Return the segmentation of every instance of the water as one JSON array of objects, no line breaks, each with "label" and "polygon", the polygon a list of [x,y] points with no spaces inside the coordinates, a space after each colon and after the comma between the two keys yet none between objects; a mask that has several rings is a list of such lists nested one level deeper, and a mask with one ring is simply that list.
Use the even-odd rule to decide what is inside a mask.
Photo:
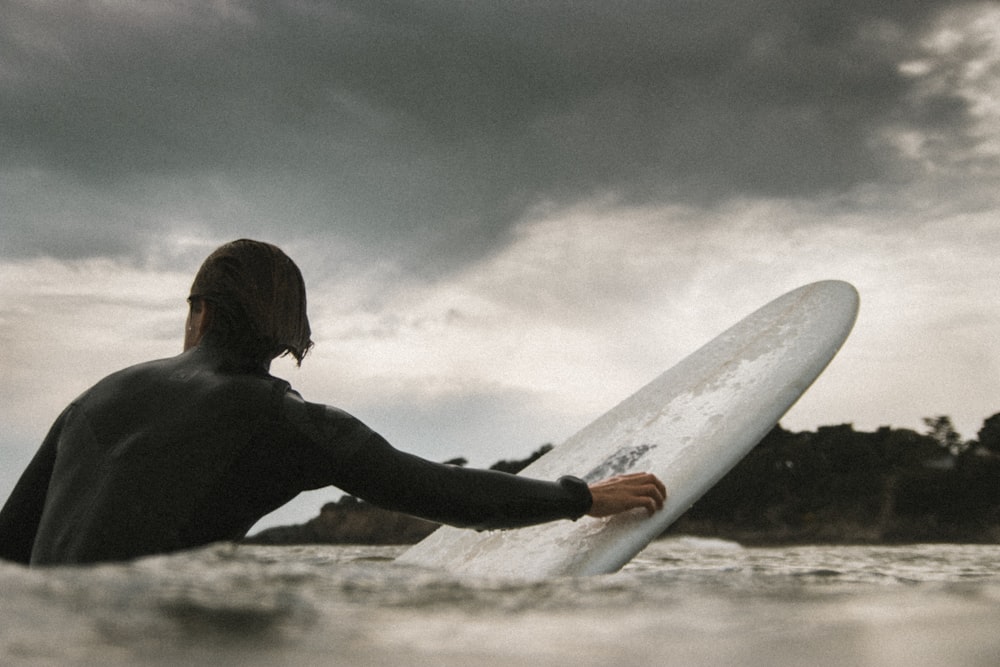
[{"label": "water", "polygon": [[30,570],[7,564],[1,566],[0,664],[9,665],[397,665],[573,665],[764,665],[992,666],[1000,664],[1000,605],[999,546],[933,545],[886,547],[743,548],[731,542],[678,538],[655,542],[618,574],[529,582],[461,578],[392,563],[400,549],[391,547],[300,547],[220,546],[123,565]]}]

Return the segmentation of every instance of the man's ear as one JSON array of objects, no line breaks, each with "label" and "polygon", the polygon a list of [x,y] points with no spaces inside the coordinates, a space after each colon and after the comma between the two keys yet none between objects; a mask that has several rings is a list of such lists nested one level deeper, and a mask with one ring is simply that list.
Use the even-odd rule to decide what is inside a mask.
[{"label": "man's ear", "polygon": [[211,304],[203,299],[197,299],[190,302],[189,312],[186,324],[184,343],[184,350],[187,350],[198,345],[203,337],[209,329],[214,312]]},{"label": "man's ear", "polygon": [[196,333],[199,340],[206,334],[210,327],[211,322],[214,315],[214,306],[209,302],[203,299],[199,300],[200,306],[200,316],[196,324]]}]

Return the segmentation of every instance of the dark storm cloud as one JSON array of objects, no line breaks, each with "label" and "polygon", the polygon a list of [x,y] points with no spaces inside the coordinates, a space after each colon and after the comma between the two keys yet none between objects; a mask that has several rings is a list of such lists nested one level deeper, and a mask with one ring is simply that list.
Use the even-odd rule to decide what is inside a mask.
[{"label": "dark storm cloud", "polygon": [[0,135],[5,253],[88,254],[91,246],[116,248],[163,230],[165,217],[254,230],[284,224],[294,233],[327,230],[384,243],[392,251],[412,245],[455,253],[483,251],[528,207],[540,201],[566,202],[607,191],[635,203],[676,199],[707,202],[739,194],[797,196],[835,190],[882,177],[886,157],[871,140],[886,123],[962,127],[967,112],[961,99],[944,95],[915,109],[911,82],[897,70],[942,2],[826,2],[799,0],[745,3],[690,1],[669,2],[561,3],[250,2],[238,3],[8,3],[1,26]]}]

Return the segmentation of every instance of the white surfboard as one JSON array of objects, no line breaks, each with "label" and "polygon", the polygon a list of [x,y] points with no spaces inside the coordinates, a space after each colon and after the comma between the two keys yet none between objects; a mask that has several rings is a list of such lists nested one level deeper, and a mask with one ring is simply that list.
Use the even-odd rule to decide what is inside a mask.
[{"label": "white surfboard", "polygon": [[399,561],[463,574],[537,579],[565,575],[589,575],[616,571],[662,532],[744,457],[772,428],[830,362],[852,329],[860,302],[855,288],[844,281],[820,281],[789,292],[748,316],[522,471],[521,475],[548,480],[570,473],[591,482],[620,473],[646,471],[658,474],[668,489],[666,506],[651,517],[642,509],[603,519],[584,517],[575,522],[561,521],[515,530],[482,532],[442,527],[400,556]]}]

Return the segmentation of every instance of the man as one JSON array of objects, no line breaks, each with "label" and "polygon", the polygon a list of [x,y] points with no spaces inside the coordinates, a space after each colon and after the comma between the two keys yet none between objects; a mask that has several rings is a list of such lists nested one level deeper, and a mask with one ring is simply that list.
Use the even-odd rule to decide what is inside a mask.
[{"label": "man", "polygon": [[511,528],[587,514],[600,517],[640,507],[651,513],[662,507],[666,493],[660,480],[647,473],[621,476],[590,485],[570,476],[551,482],[433,463],[397,450],[357,419],[335,408],[304,401],[286,382],[268,374],[271,360],[289,353],[300,363],[312,344],[303,279],[296,265],[276,246],[244,239],[221,246],[207,258],[193,281],[182,355],[126,368],[100,381],[62,411],[0,513],[0,558],[36,566],[121,560],[195,547],[217,541],[241,539],[260,518],[306,490],[332,485],[374,504],[443,523],[480,529]]}]

